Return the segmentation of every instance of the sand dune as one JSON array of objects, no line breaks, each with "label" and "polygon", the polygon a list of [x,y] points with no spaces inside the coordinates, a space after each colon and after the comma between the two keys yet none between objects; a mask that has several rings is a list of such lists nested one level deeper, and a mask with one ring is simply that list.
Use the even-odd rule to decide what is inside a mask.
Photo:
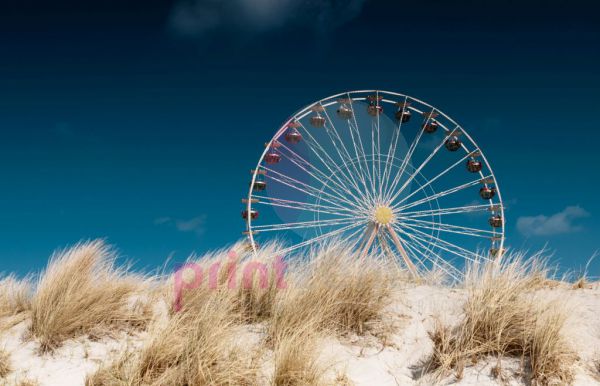
[{"label": "sand dune", "polygon": [[[90,243],[60,254],[27,293],[13,278],[0,282],[0,352],[0,384],[15,385],[167,385],[171,384],[378,385],[419,385],[442,384],[473,385],[514,385],[547,384],[600,385],[600,285],[584,282],[576,286],[569,282],[550,280],[544,267],[528,264],[515,256],[500,268],[483,265],[473,268],[464,283],[451,285],[440,283],[439,277],[414,282],[401,268],[388,261],[372,257],[362,262],[339,246],[328,246],[311,260],[287,267],[284,284],[278,287],[276,271],[268,271],[265,287],[256,273],[247,288],[232,285],[225,267],[243,267],[252,262],[270,267],[269,245],[257,260],[240,253],[216,252],[194,262],[207,273],[214,262],[223,262],[211,289],[209,280],[195,286],[193,268],[173,277],[142,277],[111,266],[112,256],[102,243]],[[48,280],[65,280],[61,272],[82,259],[87,259],[89,270],[78,270],[78,291],[68,285],[48,286]],[[107,304],[113,308],[110,317],[105,316]],[[111,290],[119,295],[117,303],[109,294]],[[125,293],[118,280],[127,282]],[[93,294],[94,302],[82,301]],[[179,301],[179,312],[172,308]]]}]

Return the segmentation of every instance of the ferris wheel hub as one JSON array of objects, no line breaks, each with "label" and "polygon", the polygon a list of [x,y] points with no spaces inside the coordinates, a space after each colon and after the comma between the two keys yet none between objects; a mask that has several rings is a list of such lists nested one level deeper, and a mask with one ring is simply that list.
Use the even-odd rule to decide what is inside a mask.
[{"label": "ferris wheel hub", "polygon": [[375,222],[381,225],[387,225],[393,222],[394,220],[394,214],[392,210],[393,209],[388,206],[384,205],[380,205],[375,208],[374,214],[373,214]]}]

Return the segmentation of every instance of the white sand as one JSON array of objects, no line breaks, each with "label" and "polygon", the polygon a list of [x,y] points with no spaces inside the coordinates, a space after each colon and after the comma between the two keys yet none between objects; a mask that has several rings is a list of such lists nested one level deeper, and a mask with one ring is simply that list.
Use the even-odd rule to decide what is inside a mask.
[{"label": "white sand", "polygon": [[[389,321],[397,326],[397,333],[384,345],[374,337],[350,337],[339,340],[331,338],[323,342],[322,361],[329,366],[329,375],[332,379],[338,374],[345,374],[350,381],[357,385],[428,385],[433,383],[427,376],[419,377],[419,366],[429,354],[432,344],[428,335],[437,317],[446,323],[455,323],[460,316],[465,294],[461,290],[424,286],[403,290],[390,312]],[[0,347],[9,352],[13,370],[0,384],[15,385],[21,380],[28,379],[38,381],[40,385],[83,385],[86,374],[94,371],[101,362],[117,358],[126,348],[134,349],[142,344],[147,334],[128,335],[124,333],[95,342],[83,337],[67,342],[52,354],[38,355],[38,342],[26,337],[27,320],[5,331],[0,337]],[[573,312],[567,334],[580,357],[576,371],[575,385],[600,385],[600,372],[595,368],[594,361],[600,359],[600,288],[575,290],[565,289],[544,290],[547,296],[569,297]],[[517,359],[502,359],[504,383],[491,377],[491,368],[496,365],[497,359],[489,359],[466,369],[463,379],[457,380],[449,376],[442,384],[471,385],[526,385],[524,381],[516,375],[520,367]],[[260,341],[261,327],[244,328],[245,341],[255,345]],[[265,361],[269,360],[269,353],[265,353]],[[263,368],[269,367],[267,362]]]}]

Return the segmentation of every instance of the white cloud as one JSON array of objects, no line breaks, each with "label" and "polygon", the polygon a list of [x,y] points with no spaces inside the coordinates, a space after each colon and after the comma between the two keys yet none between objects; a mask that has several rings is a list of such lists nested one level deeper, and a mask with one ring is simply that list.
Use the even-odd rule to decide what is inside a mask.
[{"label": "white cloud", "polygon": [[194,37],[201,37],[222,27],[226,27],[231,31],[265,31],[291,24],[309,26],[320,32],[331,30],[355,18],[360,14],[365,0],[200,0],[178,0],[171,11],[169,19],[169,28],[178,35]]},{"label": "white cloud", "polygon": [[169,217],[162,217],[155,219],[154,222],[155,225],[160,225],[169,223],[173,220]]},{"label": "white cloud", "polygon": [[175,220],[175,225],[178,230],[182,232],[193,232],[199,235],[203,234],[205,230],[205,221],[206,215],[196,217],[186,220],[181,219]]},{"label": "white cloud", "polygon": [[154,220],[154,225],[161,225],[174,226],[178,231],[183,232],[192,232],[199,236],[204,235],[205,229],[206,215],[202,215],[188,219],[176,219],[169,217],[161,217]]},{"label": "white cloud", "polygon": [[568,206],[562,211],[549,216],[543,215],[519,217],[517,221],[517,228],[523,235],[530,236],[545,236],[569,233],[577,232],[583,230],[582,226],[574,224],[575,220],[591,216],[590,214],[580,206]]}]

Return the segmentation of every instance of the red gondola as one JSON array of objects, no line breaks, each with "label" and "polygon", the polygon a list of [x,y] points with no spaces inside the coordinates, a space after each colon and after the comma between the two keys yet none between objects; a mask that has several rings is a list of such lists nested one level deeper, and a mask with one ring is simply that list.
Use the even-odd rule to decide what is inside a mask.
[{"label": "red gondola", "polygon": [[483,186],[479,191],[480,197],[486,200],[492,199],[495,195],[496,194],[496,190],[495,187],[489,187]]},{"label": "red gondola", "polygon": [[471,159],[467,161],[466,166],[468,171],[472,173],[476,173],[482,170],[482,165],[481,161]]},{"label": "red gondola", "polygon": [[285,135],[285,140],[288,142],[292,144],[296,144],[300,142],[302,138],[302,136],[298,130],[292,127],[293,128],[288,129]]},{"label": "red gondola", "polygon": [[348,119],[352,118],[353,112],[351,108],[345,105],[342,105],[337,111],[338,116],[343,119]]},{"label": "red gondola", "polygon": [[462,144],[458,137],[454,136],[446,140],[445,145],[446,148],[450,151],[456,151],[460,149]]},{"label": "red gondola", "polygon": [[267,164],[278,164],[281,159],[281,155],[279,154],[275,151],[271,150],[265,155],[264,159]]},{"label": "red gondola", "polygon": [[315,115],[310,118],[311,125],[312,125],[315,127],[319,128],[323,127],[325,123],[325,119],[323,116],[319,115]]},{"label": "red gondola", "polygon": [[489,221],[490,226],[495,227],[493,228],[498,228],[502,227],[503,223],[502,217],[500,215],[497,215],[490,217],[488,223]]},{"label": "red gondola", "polygon": [[434,120],[430,121],[432,122],[424,123],[422,126],[423,129],[426,133],[431,134],[436,132],[439,126],[439,124]]},{"label": "red gondola", "polygon": [[402,108],[395,113],[395,118],[403,123],[405,123],[409,121],[411,117],[411,113],[410,110]]},{"label": "red gondola", "polygon": [[246,220],[248,219],[248,215],[250,214],[250,218],[253,220],[257,219],[259,215],[259,212],[253,209],[251,209],[249,213],[248,210],[243,210],[242,213],[242,218]]},{"label": "red gondola", "polygon": [[256,191],[264,191],[266,188],[266,182],[264,181],[262,181],[258,180],[260,181],[255,181],[253,185],[253,190]]}]

